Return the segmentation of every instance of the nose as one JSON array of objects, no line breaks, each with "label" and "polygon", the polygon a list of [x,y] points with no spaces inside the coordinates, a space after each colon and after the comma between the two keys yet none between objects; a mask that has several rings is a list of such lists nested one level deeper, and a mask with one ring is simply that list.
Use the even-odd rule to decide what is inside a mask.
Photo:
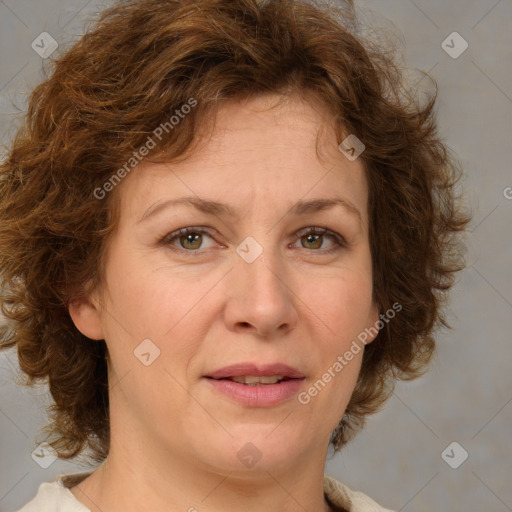
[{"label": "nose", "polygon": [[292,289],[293,285],[283,266],[276,257],[264,251],[255,261],[249,263],[240,258],[236,261],[234,269],[229,273],[228,296],[225,309],[225,320],[228,330],[239,333],[251,333],[257,336],[271,338],[284,335],[296,326],[298,321],[298,316],[296,305],[297,296]]}]

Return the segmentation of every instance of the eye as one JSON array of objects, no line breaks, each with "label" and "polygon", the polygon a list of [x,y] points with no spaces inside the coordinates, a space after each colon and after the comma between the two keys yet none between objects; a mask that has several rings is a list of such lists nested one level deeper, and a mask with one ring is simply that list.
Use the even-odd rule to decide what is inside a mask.
[{"label": "eye", "polygon": [[[320,252],[324,254],[329,254],[337,251],[342,248],[346,248],[347,246],[345,239],[340,235],[326,228],[313,226],[311,227],[305,228],[297,233],[297,235],[301,244],[302,248],[314,250],[316,252]],[[326,238],[331,240],[335,244],[326,250],[318,251],[321,247]]]},{"label": "eye", "polygon": [[[162,243],[176,247],[176,249],[191,252],[198,252],[203,242],[204,234],[211,238],[209,231],[203,228],[191,227],[186,227],[172,233],[165,237]],[[176,246],[173,242],[176,238],[179,246]]]},{"label": "eye", "polygon": [[[327,228],[312,226],[303,229],[295,234],[298,238],[296,243],[300,241],[303,249],[307,249],[322,254],[330,254],[347,247],[347,243],[343,237],[337,233]],[[209,230],[199,227],[186,227],[169,234],[160,242],[164,245],[169,246],[174,250],[181,252],[194,253],[194,255],[199,255],[214,246],[202,247],[205,235],[209,238],[214,240]],[[331,248],[321,250],[326,238],[330,240],[332,245]]]}]

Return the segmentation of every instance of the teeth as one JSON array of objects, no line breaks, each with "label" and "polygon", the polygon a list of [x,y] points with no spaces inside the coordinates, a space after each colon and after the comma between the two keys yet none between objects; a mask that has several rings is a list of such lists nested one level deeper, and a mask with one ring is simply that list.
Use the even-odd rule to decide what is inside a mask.
[{"label": "teeth", "polygon": [[277,376],[252,376],[234,377],[230,379],[235,382],[244,384],[248,385],[269,384],[274,384],[283,379],[283,376],[275,375]]}]

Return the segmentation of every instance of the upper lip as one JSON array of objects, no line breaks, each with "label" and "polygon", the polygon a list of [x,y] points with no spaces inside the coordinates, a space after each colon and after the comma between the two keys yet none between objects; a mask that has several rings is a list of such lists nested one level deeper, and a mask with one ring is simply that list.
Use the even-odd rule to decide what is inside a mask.
[{"label": "upper lip", "polygon": [[306,376],[299,370],[283,363],[265,364],[243,363],[238,363],[217,370],[205,376],[215,379],[219,379],[231,377],[258,376],[273,376],[277,375],[290,378],[296,378],[300,379]]}]

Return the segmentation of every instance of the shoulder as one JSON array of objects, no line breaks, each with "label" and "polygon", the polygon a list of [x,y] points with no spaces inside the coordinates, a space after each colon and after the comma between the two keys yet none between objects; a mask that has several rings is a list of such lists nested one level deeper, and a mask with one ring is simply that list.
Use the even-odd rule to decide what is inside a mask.
[{"label": "shoulder", "polygon": [[63,486],[62,481],[59,479],[52,482],[46,482],[41,484],[35,497],[17,512],[89,512],[91,511],[79,502],[69,489]]},{"label": "shoulder", "polygon": [[348,512],[394,512],[384,508],[378,504],[364,493],[352,490],[345,485],[331,477],[324,474],[324,494],[333,506]]}]

